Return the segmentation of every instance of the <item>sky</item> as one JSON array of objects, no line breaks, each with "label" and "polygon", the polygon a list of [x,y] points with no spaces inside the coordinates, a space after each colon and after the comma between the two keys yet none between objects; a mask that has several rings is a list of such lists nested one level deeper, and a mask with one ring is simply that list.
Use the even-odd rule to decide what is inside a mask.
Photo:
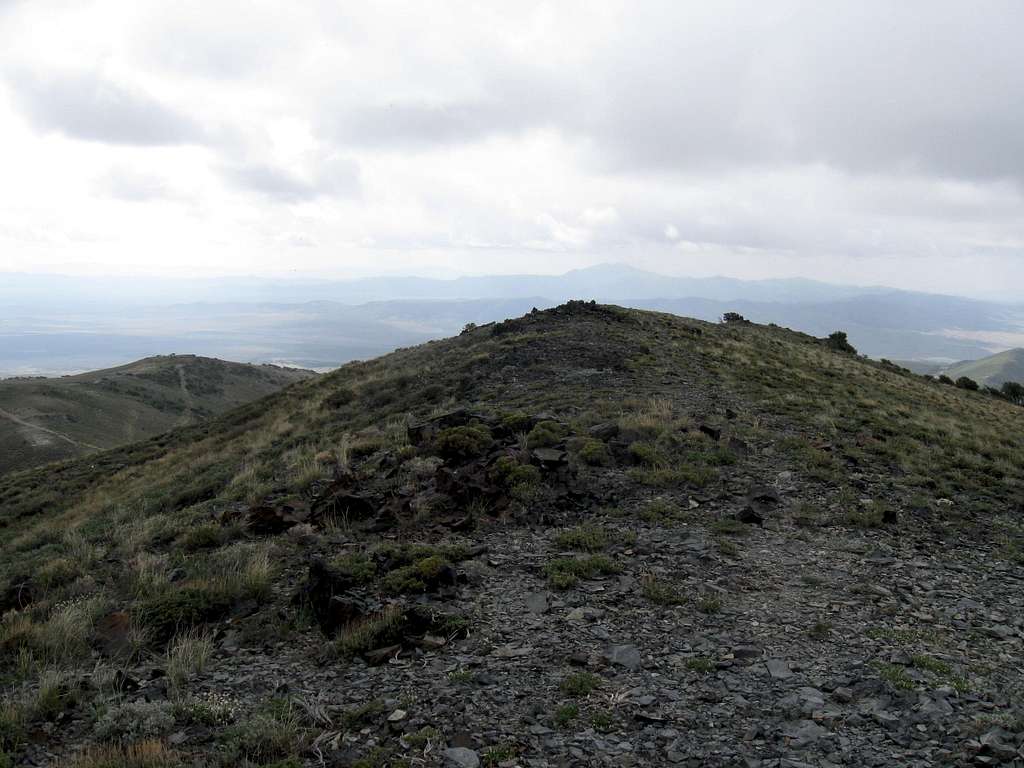
[{"label": "sky", "polygon": [[619,262],[668,274],[752,278],[795,276],[1024,301],[1024,4],[1019,2],[867,1],[632,2],[339,2],[0,0],[0,271],[179,276],[555,273],[599,263]]}]

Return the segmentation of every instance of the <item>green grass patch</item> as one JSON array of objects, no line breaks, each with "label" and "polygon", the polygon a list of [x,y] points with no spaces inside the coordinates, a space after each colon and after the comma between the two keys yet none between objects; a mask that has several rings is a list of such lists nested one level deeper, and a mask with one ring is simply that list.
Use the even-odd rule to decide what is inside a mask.
[{"label": "green grass patch", "polygon": [[554,714],[553,719],[554,724],[560,728],[566,728],[574,722],[579,715],[579,707],[574,703],[568,703],[557,708]]},{"label": "green grass patch", "polygon": [[564,694],[574,698],[579,698],[586,697],[602,684],[602,680],[599,676],[586,672],[572,673],[561,681],[559,688]]},{"label": "green grass patch", "polygon": [[608,575],[619,573],[621,569],[617,563],[606,555],[597,554],[581,557],[575,557],[557,558],[551,561],[545,566],[544,571],[551,586],[557,589],[566,589],[576,585],[580,579],[587,579],[602,575]]},{"label": "green grass patch", "polygon": [[686,660],[686,666],[689,670],[703,674],[708,674],[716,670],[716,665],[714,661],[704,657],[694,657]]},{"label": "green grass patch", "polygon": [[641,593],[648,600],[659,605],[670,606],[681,605],[687,602],[687,595],[675,584],[658,578],[652,575],[646,575],[641,582]]},{"label": "green grass patch", "polygon": [[600,552],[608,547],[614,532],[598,525],[586,524],[563,530],[554,536],[554,544],[561,549],[568,549],[587,552]]}]

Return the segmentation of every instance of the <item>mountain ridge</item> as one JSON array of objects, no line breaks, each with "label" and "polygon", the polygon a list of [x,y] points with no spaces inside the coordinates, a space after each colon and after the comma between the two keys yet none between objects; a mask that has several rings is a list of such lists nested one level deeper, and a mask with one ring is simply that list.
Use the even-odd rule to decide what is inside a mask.
[{"label": "mountain ridge", "polygon": [[[289,303],[306,300],[326,300],[352,304],[386,300],[516,298],[539,294],[557,302],[575,298],[618,300],[634,298],[673,298],[697,296],[728,301],[740,299],[789,301],[826,300],[834,298],[883,293],[912,293],[882,286],[851,286],[798,278],[771,278],[752,281],[726,277],[686,277],[662,275],[618,262],[577,269],[557,275],[520,274],[437,278],[410,276],[385,276],[342,279],[281,279],[256,277],[171,279],[129,278],[100,279],[58,275],[35,276],[27,273],[12,273],[0,289],[0,297],[14,307],[20,302],[47,303],[58,292],[63,302],[74,301],[77,294],[91,296],[93,301],[121,300],[130,295],[135,303],[179,303],[192,297],[216,302],[280,300]],[[55,293],[54,280],[62,287]]]},{"label": "mountain ridge", "polygon": [[[533,764],[733,766],[761,762],[923,766],[1015,754],[1024,732],[1024,703],[1006,695],[1024,682],[1019,665],[992,662],[1024,649],[1021,509],[1024,505],[1024,409],[853,355],[818,337],[746,322],[714,323],[584,302],[571,302],[346,366],[211,419],[89,457],[0,477],[0,678],[4,699],[0,747],[16,761],[81,760],[124,754],[145,722],[148,748],[166,764],[285,765]],[[28,737],[50,717],[60,721],[44,748]],[[55,703],[43,711],[35,704],[47,690]]]},{"label": "mountain ridge", "polygon": [[964,361],[946,368],[941,372],[952,378],[967,377],[984,386],[988,386],[997,388],[1007,382],[1024,382],[1024,348],[1016,348],[994,354],[988,357],[977,360]]},{"label": "mountain ridge", "polygon": [[171,428],[214,415],[309,376],[311,372],[272,366],[256,366],[191,355],[152,356],[116,367],[60,377],[13,377],[0,380],[0,418],[9,425],[0,439],[0,474],[52,461],[63,460],[148,437]]}]

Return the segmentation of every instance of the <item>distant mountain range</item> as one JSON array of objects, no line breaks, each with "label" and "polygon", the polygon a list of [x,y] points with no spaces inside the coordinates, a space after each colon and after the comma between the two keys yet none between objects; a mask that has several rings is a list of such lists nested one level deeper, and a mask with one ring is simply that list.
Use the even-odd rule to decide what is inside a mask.
[{"label": "distant mountain range", "polygon": [[554,306],[570,298],[590,299],[716,321],[724,312],[738,312],[756,322],[777,324],[820,336],[844,329],[855,346],[867,356],[945,364],[984,357],[1012,346],[1024,346],[1024,306],[874,287],[841,286],[800,279],[746,281],[727,278],[684,278],[659,275],[621,265],[604,265],[553,276],[536,275],[467,277],[448,280],[414,277],[384,277],[342,281],[247,278],[204,280],[100,279],[33,275],[5,275],[0,284],[0,374],[79,371],[106,366],[155,353],[188,352],[249,362],[279,362],[321,369],[456,333],[466,324],[487,322]]},{"label": "distant mountain range", "polygon": [[72,458],[135,441],[211,417],[264,396],[290,384],[315,376],[313,372],[266,365],[249,365],[189,355],[151,357],[124,366],[57,378],[17,378],[0,381],[0,474],[58,460]]},{"label": "distant mountain range", "polygon": [[0,288],[0,301],[10,306],[78,306],[102,302],[140,305],[207,302],[212,303],[303,303],[311,301],[331,301],[346,304],[362,304],[374,301],[431,300],[465,300],[499,298],[543,297],[557,304],[570,298],[633,299],[701,297],[707,299],[776,302],[820,302],[893,291],[887,288],[843,286],[802,279],[742,280],[722,277],[696,278],[666,276],[619,264],[605,264],[555,275],[498,275],[442,279],[418,277],[376,277],[346,280],[257,278],[171,279],[120,277],[97,278],[13,273],[5,275]]}]

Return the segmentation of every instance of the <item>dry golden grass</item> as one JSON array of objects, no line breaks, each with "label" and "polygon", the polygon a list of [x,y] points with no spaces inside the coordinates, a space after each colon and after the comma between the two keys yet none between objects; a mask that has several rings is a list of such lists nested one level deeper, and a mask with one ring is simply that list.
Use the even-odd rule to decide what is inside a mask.
[{"label": "dry golden grass", "polygon": [[212,655],[214,648],[213,640],[210,635],[194,627],[178,635],[174,638],[168,649],[166,660],[166,670],[169,681],[176,688],[182,688],[191,676],[203,671]]},{"label": "dry golden grass", "polygon": [[69,763],[65,764],[67,768],[175,768],[181,764],[181,760],[176,753],[167,749],[160,741],[151,740],[125,746],[108,745],[88,748]]}]

